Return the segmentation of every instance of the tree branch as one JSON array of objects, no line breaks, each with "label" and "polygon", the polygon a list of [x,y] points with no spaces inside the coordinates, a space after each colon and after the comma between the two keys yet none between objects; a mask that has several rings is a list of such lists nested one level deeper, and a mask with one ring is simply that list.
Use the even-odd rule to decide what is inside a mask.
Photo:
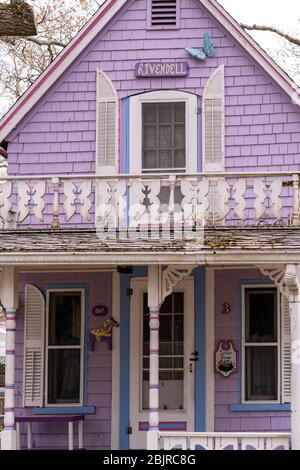
[{"label": "tree branch", "polygon": [[52,39],[47,39],[32,37],[27,37],[23,39],[33,42],[33,43],[43,46],[41,45],[50,46],[55,45],[63,48],[67,45],[66,44],[60,41]]},{"label": "tree branch", "polygon": [[288,40],[289,42],[297,45],[300,46],[300,38],[297,38],[280,30],[276,28],[271,26],[259,25],[253,24],[255,25],[249,25],[242,23],[240,25],[243,29],[261,31],[269,31],[274,33]]},{"label": "tree branch", "polygon": [[[34,43],[40,46],[48,46],[46,47],[52,46],[56,46],[64,48],[67,44],[54,39],[48,39],[33,37],[29,36],[22,38],[26,41],[29,41]],[[15,41],[14,38],[10,37],[6,37],[2,36],[4,37],[0,37],[0,41],[1,40],[6,43],[14,45]]]}]

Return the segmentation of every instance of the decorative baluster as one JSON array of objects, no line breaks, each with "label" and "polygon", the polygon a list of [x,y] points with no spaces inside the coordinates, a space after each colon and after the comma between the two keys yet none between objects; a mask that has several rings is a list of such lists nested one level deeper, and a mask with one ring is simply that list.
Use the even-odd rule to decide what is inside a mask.
[{"label": "decorative baluster", "polygon": [[278,179],[278,180],[273,181],[270,186],[270,192],[271,190],[270,199],[272,203],[272,213],[276,219],[277,217],[278,221],[281,217],[282,201],[280,197],[281,196],[282,188],[282,181]]},{"label": "decorative baluster", "polygon": [[12,207],[10,202],[9,199],[11,195],[12,191],[12,183],[10,182],[5,182],[0,184],[0,217],[2,217],[5,223],[10,223],[12,218],[10,214],[11,208]]},{"label": "decorative baluster", "polygon": [[41,222],[45,221],[44,220],[44,217],[45,203],[43,199],[44,196],[46,191],[46,182],[42,181],[40,182],[39,182],[31,188],[32,199],[34,205],[33,209],[33,213],[37,219]]},{"label": "decorative baluster", "polygon": [[297,225],[299,224],[300,210],[300,202],[299,181],[299,174],[293,174],[293,206],[292,221],[291,219],[292,225]]},{"label": "decorative baluster", "polygon": [[175,196],[176,180],[176,176],[171,175],[169,178],[170,184],[170,189],[169,210],[169,218],[170,234],[170,238],[177,239],[180,237],[180,232],[177,230],[176,232],[176,223],[178,229],[178,222],[180,225],[180,217],[178,221],[178,215],[175,211]]},{"label": "decorative baluster", "polygon": [[236,204],[234,209],[235,213],[240,219],[245,220],[246,218],[245,212],[246,204],[245,194],[246,190],[246,185],[247,181],[244,179],[239,179],[234,185],[233,187],[234,193],[233,199],[235,200]]},{"label": "decorative baluster", "polygon": [[254,203],[255,212],[256,212],[255,216],[255,220],[258,220],[264,215],[265,211],[264,200],[265,202],[266,197],[265,195],[266,187],[265,183],[261,180],[257,179],[255,179],[253,183],[253,187],[254,193],[256,196]]},{"label": "decorative baluster", "polygon": [[168,216],[166,217],[165,218],[163,213],[162,234],[162,238],[165,239],[170,239],[170,238],[174,239],[174,224],[175,202],[175,194],[176,180],[176,176],[172,175],[170,175],[169,180],[169,185],[168,185],[170,190],[168,206]]},{"label": "decorative baluster", "polygon": [[51,224],[51,228],[54,229],[58,229],[60,228],[59,215],[59,198],[60,180],[57,176],[52,178],[53,192],[53,207],[52,214],[53,218]]},{"label": "decorative baluster", "polygon": [[150,228],[151,232],[151,238],[157,238],[158,234],[159,212],[160,202],[158,195],[160,192],[161,185],[159,179],[149,180],[133,179],[130,184],[129,201],[130,199],[129,218],[130,238],[141,238],[141,231],[143,231],[144,236],[148,236]]}]

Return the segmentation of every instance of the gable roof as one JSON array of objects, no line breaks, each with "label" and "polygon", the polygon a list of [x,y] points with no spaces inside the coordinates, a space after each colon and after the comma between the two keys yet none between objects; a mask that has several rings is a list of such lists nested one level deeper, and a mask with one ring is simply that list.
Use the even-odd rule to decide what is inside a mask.
[{"label": "gable roof", "polygon": [[[0,121],[0,142],[5,139],[10,132],[16,127],[21,120],[71,64],[77,57],[116,14],[128,0],[106,0],[105,2],[95,14],[60,53],[33,84],[11,108]],[[286,93],[290,96],[294,103],[300,105],[300,90],[292,80],[263,50],[252,38],[248,33],[243,30],[240,26],[226,10],[214,0],[198,0],[244,48]]]}]

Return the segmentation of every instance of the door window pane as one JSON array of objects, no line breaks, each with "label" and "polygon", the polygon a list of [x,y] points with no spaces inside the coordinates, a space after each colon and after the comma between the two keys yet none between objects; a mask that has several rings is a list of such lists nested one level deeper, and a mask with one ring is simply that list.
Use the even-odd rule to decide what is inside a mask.
[{"label": "door window pane", "polygon": [[[160,327],[159,334],[160,338],[159,345],[159,403],[160,409],[178,409],[182,410],[184,407],[183,395],[184,385],[184,296],[182,292],[177,292],[168,296],[161,307],[160,312]],[[144,341],[143,345],[142,398],[142,409],[148,409],[149,405],[149,336],[149,311],[147,305],[147,293],[143,294],[143,335]]]}]

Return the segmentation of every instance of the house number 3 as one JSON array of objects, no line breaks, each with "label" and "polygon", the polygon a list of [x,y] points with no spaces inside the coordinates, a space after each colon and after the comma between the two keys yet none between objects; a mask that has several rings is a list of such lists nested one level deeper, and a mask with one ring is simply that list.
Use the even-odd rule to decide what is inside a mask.
[{"label": "house number 3", "polygon": [[223,303],[222,306],[222,314],[229,314],[231,311],[231,307],[229,303]]}]

